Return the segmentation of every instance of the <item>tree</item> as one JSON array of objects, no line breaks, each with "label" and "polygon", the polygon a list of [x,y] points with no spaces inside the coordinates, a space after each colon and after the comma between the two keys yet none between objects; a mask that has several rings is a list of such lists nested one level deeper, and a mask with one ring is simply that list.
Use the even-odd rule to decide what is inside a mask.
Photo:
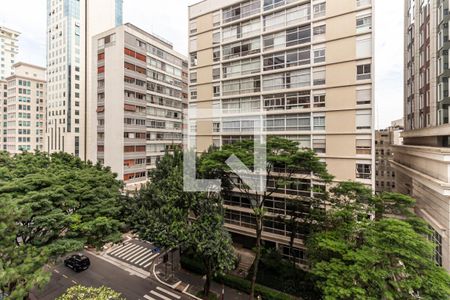
[{"label": "tree", "polygon": [[[7,254],[2,255],[0,265],[9,267],[9,271],[2,278],[2,289],[8,289],[10,294],[28,292],[33,286],[33,282],[42,282],[49,278],[36,271],[50,261],[64,254],[82,249],[86,245],[99,248],[108,242],[115,242],[121,239],[121,231],[122,225],[118,218],[120,210],[119,200],[122,184],[115,179],[116,175],[107,168],[85,162],[68,154],[59,153],[50,155],[39,153],[24,153],[12,156],[6,153],[0,153],[0,203],[9,203],[4,209],[13,209],[9,220],[4,221],[15,225],[8,235],[0,235],[0,243],[8,245],[11,253],[23,253],[24,264],[20,263],[21,256],[17,262],[13,256]],[[29,267],[29,275],[37,273],[36,277],[22,276],[25,272],[23,266]],[[35,258],[26,261],[27,255]]]},{"label": "tree", "polygon": [[256,244],[255,248],[256,252],[252,273],[250,299],[254,299],[254,292],[255,288],[259,262],[261,257],[263,220],[265,216],[264,203],[271,195],[287,185],[296,186],[301,185],[303,180],[307,180],[311,185],[311,178],[314,177],[323,182],[331,182],[332,176],[328,174],[325,166],[311,149],[299,149],[298,143],[285,139],[277,137],[270,137],[267,141],[266,184],[267,190],[261,193],[250,189],[250,187],[237,178],[239,177],[226,163],[227,159],[233,155],[240,159],[252,172],[254,169],[254,141],[247,140],[229,145],[225,145],[221,148],[212,148],[206,153],[202,155],[199,165],[200,174],[205,177],[210,178],[221,178],[225,188],[224,193],[228,193],[233,188],[237,189],[249,199],[251,204],[256,223],[255,236],[256,234]]},{"label": "tree", "polygon": [[321,231],[313,235],[308,241],[308,256],[311,262],[311,272],[318,277],[317,284],[327,299],[447,299],[450,295],[450,278],[446,271],[436,265],[432,259],[435,247],[423,235],[425,228],[409,211],[415,201],[408,196],[389,193],[373,196],[369,189],[358,183],[346,182],[336,187],[330,201],[331,207]]},{"label": "tree", "polygon": [[77,285],[69,288],[64,295],[57,298],[57,300],[126,300],[121,295],[121,294],[109,288],[103,286],[98,288],[81,286]]},{"label": "tree", "polygon": [[165,249],[192,248],[202,259],[207,275],[204,287],[204,295],[209,296],[211,281],[214,275],[230,270],[234,264],[234,256],[230,237],[223,227],[223,217],[222,200],[217,194],[211,193],[183,192],[183,154],[178,148],[172,153],[167,153],[158,164],[156,169],[151,172],[149,183],[137,193],[136,197],[131,197],[130,201],[135,204],[130,206],[135,210],[135,214],[125,213],[130,216],[129,222],[134,230],[138,233],[140,237]]}]

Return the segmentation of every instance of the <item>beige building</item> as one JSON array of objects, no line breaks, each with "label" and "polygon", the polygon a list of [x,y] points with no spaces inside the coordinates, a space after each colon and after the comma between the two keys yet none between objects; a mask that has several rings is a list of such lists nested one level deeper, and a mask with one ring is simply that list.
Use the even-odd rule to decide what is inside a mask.
[{"label": "beige building", "polygon": [[6,150],[6,145],[7,125],[7,89],[8,91],[7,83],[6,81],[0,80],[0,151],[5,150]]},{"label": "beige building", "polygon": [[[252,138],[254,128],[264,124],[264,131],[269,135],[281,136],[299,142],[300,146],[314,149],[327,164],[330,172],[336,176],[336,181],[355,180],[374,187],[373,65],[373,8],[370,0],[302,0],[298,1],[256,0],[245,1],[233,0],[205,0],[189,7],[190,100],[189,109],[221,111],[218,115],[209,116],[209,120],[197,120],[197,124],[190,126],[190,131],[197,131],[196,144],[198,153],[204,151],[211,145],[220,145],[246,138]],[[294,187],[288,187],[266,204],[266,208],[273,216],[264,224],[263,239],[284,250],[288,242],[289,231],[282,222],[277,221],[277,216],[285,214],[289,195],[310,194],[313,182],[308,180]],[[254,236],[254,218],[247,199],[237,195],[227,199],[226,225],[237,239]],[[296,242],[298,249],[296,256],[303,257],[302,239],[300,235]],[[254,116],[262,116],[264,121],[257,122]]]},{"label": "beige building", "polygon": [[394,146],[394,164],[397,175],[396,188],[398,192],[410,195],[417,200],[415,212],[428,223],[433,232],[430,237],[436,244],[436,262],[450,271],[450,246],[449,241],[450,219],[450,155],[449,142],[450,130],[448,105],[450,101],[448,89],[448,17],[446,12],[449,8],[447,1],[430,0],[424,1],[405,0],[405,81],[404,88],[405,92],[404,109],[405,131],[402,135],[404,139],[404,146]]},{"label": "beige building", "polygon": [[[20,62],[13,65],[13,75],[6,78],[7,91],[3,90],[3,97],[6,93],[7,98],[3,98],[1,117],[2,121],[1,149],[14,154],[26,151],[43,150],[45,126],[46,81],[46,69],[41,67]],[[1,85],[6,86],[4,81]]]},{"label": "beige building", "polygon": [[393,145],[402,145],[403,141],[401,137],[401,133],[403,130],[403,120],[393,121],[390,127],[382,130],[377,130],[375,134],[375,156],[376,160],[375,183],[375,190],[377,193],[386,192],[391,192],[395,191],[395,171],[390,162],[394,158]]},{"label": "beige building", "polygon": [[95,135],[88,138],[94,141],[95,148],[89,155],[98,161],[111,168],[128,186],[142,183],[147,181],[148,170],[152,169],[163,155],[175,145],[182,145],[183,108],[187,103],[187,58],[173,50],[172,44],[159,37],[148,33],[130,24],[126,24],[95,36],[92,51],[95,55],[92,72],[96,78],[90,91],[93,106],[88,109],[91,123],[96,125]]},{"label": "beige building", "polygon": [[4,80],[13,74],[13,66],[16,62],[16,57],[18,53],[19,49],[18,39],[20,35],[20,33],[14,30],[1,26],[0,27],[0,80]]}]

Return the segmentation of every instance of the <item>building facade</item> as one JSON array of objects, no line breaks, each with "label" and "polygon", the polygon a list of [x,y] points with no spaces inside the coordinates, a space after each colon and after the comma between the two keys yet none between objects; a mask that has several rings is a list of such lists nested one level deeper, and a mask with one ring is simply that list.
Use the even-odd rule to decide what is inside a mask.
[{"label": "building facade", "polygon": [[12,30],[2,26],[0,26],[0,80],[4,80],[8,77],[13,75],[13,66],[16,62],[16,56],[19,50],[18,40],[20,33],[14,30]]},{"label": "building facade", "polygon": [[[327,164],[329,172],[336,176],[336,181],[355,180],[374,187],[373,70],[373,8],[370,0],[301,0],[297,1],[253,0],[248,1],[230,0],[223,1],[205,0],[189,7],[190,100],[188,105],[190,109],[220,111],[207,121],[198,119],[190,127],[196,134],[196,147],[198,152],[202,152],[212,145],[218,146],[251,137],[254,128],[262,125],[267,135],[281,136],[299,142],[300,146],[314,149]],[[290,195],[311,194],[314,182],[308,180],[292,188],[288,187],[266,204],[266,208],[274,216],[264,224],[263,239],[274,244],[285,250],[290,232],[282,222],[277,221],[277,215],[285,215]],[[226,226],[234,235],[253,237],[255,221],[246,199],[238,195],[226,200]],[[303,244],[301,237],[295,240],[299,258],[303,257]],[[263,116],[259,122],[255,120],[255,116]]]},{"label": "building facade", "polygon": [[2,122],[1,150],[14,154],[24,151],[43,151],[45,126],[46,79],[46,69],[41,67],[19,62],[13,66],[14,75],[8,77],[2,85],[7,87],[6,91],[3,87],[3,95],[7,98],[3,98],[1,118]]},{"label": "building facade", "polygon": [[395,192],[395,171],[391,164],[391,160],[394,158],[393,145],[402,145],[403,141],[401,137],[401,133],[403,130],[403,120],[393,121],[390,127],[382,130],[377,130],[375,134],[376,166],[375,177],[375,190],[377,193],[388,192]]},{"label": "building facade", "polygon": [[404,145],[394,147],[394,159],[393,164],[396,170],[396,191],[410,195],[416,199],[415,212],[428,223],[432,232],[430,239],[436,243],[436,262],[450,271],[450,246],[449,241],[450,219],[450,151],[449,144],[450,130],[448,104],[450,100],[448,89],[449,68],[448,63],[448,49],[450,45],[448,38],[448,2],[439,0],[405,0],[405,18],[404,39],[405,47],[404,60],[405,76],[404,89],[405,93],[404,108],[405,132],[401,135],[404,139]]},{"label": "building facade", "polygon": [[87,109],[89,100],[86,95],[91,81],[89,72],[91,61],[87,58],[92,57],[90,52],[92,36],[121,24],[122,20],[122,0],[47,0],[47,74],[48,80],[47,127],[45,149],[48,153],[63,151],[77,156],[83,159],[87,159],[87,148],[86,137],[89,126],[86,122]]},{"label": "building facade", "polygon": [[148,171],[156,166],[159,159],[176,145],[182,145],[183,108],[187,103],[187,58],[173,50],[172,44],[152,34],[146,32],[128,23],[95,36],[92,50],[95,56],[91,71],[96,77],[89,96],[96,101],[93,108],[92,123],[96,123],[96,133],[89,138],[95,141],[94,160],[108,166],[129,186],[138,185],[147,181]]},{"label": "building facade", "polygon": [[0,151],[5,151],[6,149],[7,124],[7,92],[8,88],[7,85],[7,81],[0,80]]}]

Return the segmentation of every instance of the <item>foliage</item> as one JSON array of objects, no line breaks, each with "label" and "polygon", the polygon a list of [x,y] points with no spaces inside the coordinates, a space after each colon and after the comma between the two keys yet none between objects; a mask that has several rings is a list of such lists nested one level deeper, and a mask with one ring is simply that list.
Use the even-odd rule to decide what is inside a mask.
[{"label": "foliage", "polygon": [[[322,290],[325,299],[418,299],[448,299],[450,295],[450,278],[447,272],[436,265],[432,259],[435,246],[423,236],[425,225],[409,212],[415,201],[408,196],[389,193],[373,196],[367,188],[357,183],[348,182],[340,185],[335,189],[335,197],[331,200],[332,206],[322,230],[311,237],[308,242],[308,256],[312,264],[312,273],[318,277],[317,286]],[[391,218],[394,214],[398,218]]]},{"label": "foliage", "polygon": [[25,295],[35,285],[42,285],[49,278],[39,270],[49,261],[64,254],[81,249],[86,245],[100,247],[109,242],[114,242],[121,239],[120,231],[122,224],[117,220],[120,209],[119,202],[121,183],[115,179],[116,175],[106,168],[82,161],[68,154],[59,153],[50,155],[39,153],[24,153],[13,156],[3,152],[0,155],[0,200],[2,210],[11,211],[1,222],[8,225],[10,232],[0,235],[0,242],[6,246],[2,248],[0,266],[8,269],[0,274],[2,290],[8,290],[12,299],[21,298],[14,296],[16,292]]},{"label": "foliage", "polygon": [[177,149],[172,153],[167,153],[159,163],[157,167],[151,174],[149,184],[138,192],[137,196],[130,199],[134,204],[133,208],[135,213],[131,215],[130,223],[140,237],[166,249],[171,249],[179,247],[191,247],[202,259],[206,276],[204,294],[208,296],[211,280],[214,275],[230,270],[234,265],[234,255],[229,234],[224,230],[221,198],[212,193],[193,193],[183,192],[183,153]]},{"label": "foliage", "polygon": [[64,295],[57,298],[57,300],[126,300],[121,295],[121,294],[109,288],[103,286],[98,288],[82,286],[78,285],[69,288]]},{"label": "foliage", "polygon": [[[255,219],[256,253],[253,268],[252,285],[250,297],[253,298],[258,271],[259,261],[261,257],[262,243],[262,231],[265,214],[264,205],[265,200],[282,188],[291,185],[295,186],[301,184],[301,179],[309,179],[312,175],[326,183],[330,182],[333,178],[327,171],[326,165],[317,156],[313,150],[309,149],[300,149],[298,143],[283,138],[275,137],[269,137],[266,146],[267,157],[266,166],[266,182],[267,190],[261,193],[257,191],[251,190],[249,186],[236,179],[238,176],[227,164],[228,158],[234,155],[242,161],[249,170],[254,171],[255,167],[254,146],[254,142],[250,140],[246,140],[231,144],[225,145],[220,149],[212,148],[206,153],[202,155],[199,165],[199,171],[205,178],[220,178],[222,181],[222,186],[226,188],[224,192],[229,192],[234,188],[238,190],[247,197],[250,201]],[[291,224],[297,224],[297,218],[291,218]],[[296,228],[292,227],[294,236]]]}]

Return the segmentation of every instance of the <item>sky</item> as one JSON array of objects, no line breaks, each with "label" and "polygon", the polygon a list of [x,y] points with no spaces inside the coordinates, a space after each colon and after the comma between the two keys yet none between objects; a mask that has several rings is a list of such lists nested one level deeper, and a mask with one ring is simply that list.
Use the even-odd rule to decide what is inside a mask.
[{"label": "sky", "polygon": [[[375,80],[376,128],[384,128],[389,126],[391,121],[401,118],[403,114],[403,0],[372,0],[375,4]],[[129,22],[147,31],[152,32],[172,42],[176,50],[186,55],[188,43],[187,32],[187,6],[199,0],[167,0],[161,1],[157,1],[139,0],[124,0],[124,23]],[[46,0],[0,0],[0,26],[4,26],[21,32],[19,47],[19,56],[17,60],[39,65],[46,66]],[[355,1],[353,0],[333,0],[337,1]]]}]

